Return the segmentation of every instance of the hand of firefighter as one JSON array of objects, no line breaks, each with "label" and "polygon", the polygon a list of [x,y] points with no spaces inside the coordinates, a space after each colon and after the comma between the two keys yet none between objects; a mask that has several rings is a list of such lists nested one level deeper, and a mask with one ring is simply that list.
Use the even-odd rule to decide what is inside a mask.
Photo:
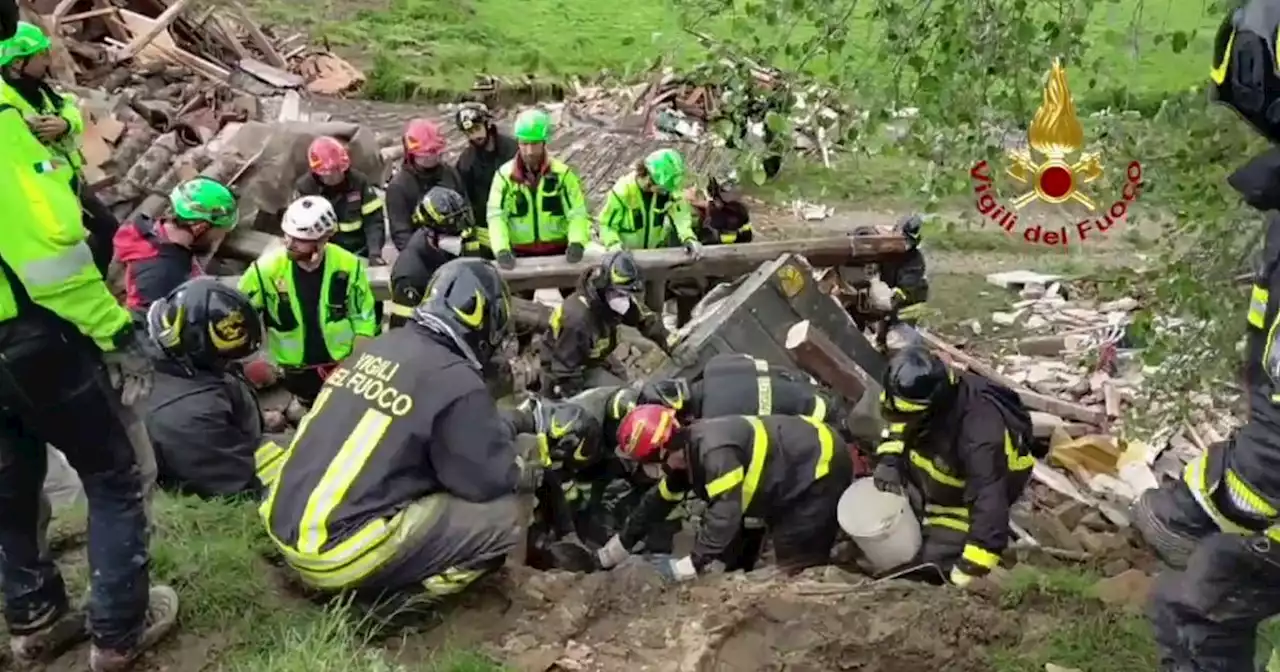
[{"label": "hand of firefighter", "polygon": [[59,138],[70,128],[69,123],[64,119],[57,116],[46,115],[32,118],[28,120],[28,124],[34,134],[43,142],[51,142]]},{"label": "hand of firefighter", "polygon": [[370,267],[374,267],[385,266],[386,262],[380,256],[375,254],[369,256],[368,261]]},{"label": "hand of firefighter", "polygon": [[511,270],[516,267],[516,258],[510,250],[504,250],[496,253],[496,259],[498,264],[502,269]]},{"label": "hand of firefighter", "polygon": [[630,557],[630,553],[623,544],[619,535],[613,535],[596,553],[597,559],[602,569],[611,569]]},{"label": "hand of firefighter", "polygon": [[703,246],[697,239],[691,239],[684,242],[683,246],[686,253],[696,261],[702,258],[703,254]]},{"label": "hand of firefighter", "polygon": [[888,457],[882,457],[874,469],[872,476],[875,487],[882,492],[897,494],[904,494],[904,481],[902,472],[897,461],[894,457]]},{"label": "hand of firefighter", "polygon": [[538,459],[517,455],[516,458],[516,464],[519,470],[519,475],[517,483],[517,491],[523,493],[532,493],[541,485],[543,471],[544,467]]},{"label": "hand of firefighter", "polygon": [[573,264],[580,262],[583,258],[584,252],[584,246],[580,243],[571,243],[568,246],[565,256],[567,262]]},{"label": "hand of firefighter", "polygon": [[651,560],[653,565],[664,579],[677,583],[691,580],[697,577],[698,573],[691,557],[687,556],[678,559],[667,556],[652,556]]},{"label": "hand of firefighter", "polygon": [[109,374],[111,385],[121,394],[121,402],[128,407],[148,396],[153,382],[154,368],[151,358],[147,356],[139,334],[135,333],[128,342],[114,350],[103,354],[103,360]]}]

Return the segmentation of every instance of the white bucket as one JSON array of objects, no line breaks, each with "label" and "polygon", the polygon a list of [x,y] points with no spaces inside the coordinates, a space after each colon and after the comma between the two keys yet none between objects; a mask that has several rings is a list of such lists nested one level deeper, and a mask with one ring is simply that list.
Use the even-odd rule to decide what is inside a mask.
[{"label": "white bucket", "polygon": [[872,478],[864,478],[856,481],[844,492],[839,501],[837,511],[839,525],[850,536],[860,549],[873,573],[883,573],[908,563],[916,557],[922,545],[920,524],[911,510],[909,500],[903,496],[878,490]]}]

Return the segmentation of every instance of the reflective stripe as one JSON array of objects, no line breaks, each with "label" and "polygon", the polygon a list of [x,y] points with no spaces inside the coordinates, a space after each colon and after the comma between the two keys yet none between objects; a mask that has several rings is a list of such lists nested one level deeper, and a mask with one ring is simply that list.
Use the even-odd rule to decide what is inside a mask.
[{"label": "reflective stripe", "polygon": [[904,453],[905,446],[903,442],[895,440],[893,441],[885,441],[879,444],[876,450],[876,455],[892,455]]},{"label": "reflective stripe", "polygon": [[754,363],[757,373],[757,394],[758,406],[757,415],[768,415],[772,414],[772,382],[769,373],[769,365],[767,361],[760,359],[754,359]]},{"label": "reflective stripe", "polygon": [[1212,518],[1221,530],[1226,533],[1244,535],[1253,534],[1250,530],[1236,524],[1224,516],[1209,499],[1208,494],[1206,468],[1208,453],[1199,456],[1187,464],[1183,473],[1183,479],[1188,485],[1191,492],[1203,511]]},{"label": "reflective stripe", "polygon": [[807,416],[820,421],[824,420],[827,413],[827,405],[825,399],[819,394],[814,394],[814,410]]},{"label": "reflective stripe", "polygon": [[968,533],[970,529],[969,523],[965,521],[943,516],[934,517],[926,516],[922,521],[923,526],[944,527],[961,532]]},{"label": "reflective stripe", "polygon": [[932,461],[917,451],[911,450],[909,453],[909,457],[913,465],[926,472],[929,477],[938,482],[947,485],[958,488],[962,488],[966,485],[964,480],[943,472],[934,465]]},{"label": "reflective stripe", "polygon": [[[673,493],[668,486],[665,478],[658,483],[658,492],[662,499],[671,502],[678,502],[683,500],[683,495],[680,493]],[[739,480],[741,480],[741,469],[738,469]]]},{"label": "reflective stripe", "polygon": [[815,480],[821,479],[829,473],[831,460],[834,454],[834,437],[829,427],[823,423],[808,417],[802,418],[814,427],[817,433],[820,446],[820,456],[815,466],[814,475]]},{"label": "reflective stripe", "polygon": [[361,210],[361,215],[369,215],[383,208],[384,204],[383,199],[379,197],[371,200],[363,204]]},{"label": "reflective stripe", "polygon": [[742,502],[742,509],[745,513],[753,499],[763,473],[769,441],[766,431],[759,417],[746,417],[754,432],[751,458],[743,485]]},{"label": "reflective stripe", "polygon": [[339,222],[337,227],[340,232],[347,233],[360,231],[363,225],[363,221],[355,221]]},{"label": "reflective stripe", "polygon": [[1250,325],[1259,329],[1266,329],[1265,318],[1267,305],[1269,301],[1269,289],[1254,284],[1251,291],[1250,303],[1248,309],[1247,320]]},{"label": "reflective stripe", "polygon": [[1228,495],[1233,505],[1242,512],[1261,518],[1269,519],[1277,517],[1277,510],[1246,483],[1233,470],[1227,470],[1224,479],[1228,489]]},{"label": "reflective stripe", "polygon": [[68,281],[89,267],[93,266],[92,254],[86,243],[82,240],[52,256],[27,262],[16,269],[24,284],[33,287],[49,286]]},{"label": "reflective stripe", "polygon": [[425,579],[422,584],[425,590],[430,594],[437,597],[452,595],[462,591],[485,574],[477,570],[464,570],[456,568],[450,568],[439,574]]},{"label": "reflective stripe", "polygon": [[952,507],[933,504],[925,504],[925,513],[933,513],[944,516],[948,516],[963,519],[968,519],[969,513],[967,507]]},{"label": "reflective stripe", "polygon": [[415,308],[410,306],[394,302],[383,303],[388,313],[389,314],[408,318],[413,316]]},{"label": "reflective stripe", "polygon": [[267,440],[255,452],[255,472],[260,482],[269,486],[277,480],[284,462],[283,458],[287,451],[273,441]]},{"label": "reflective stripe", "polygon": [[967,544],[964,548],[961,558],[975,565],[988,569],[993,569],[1000,563],[1000,556],[987,550],[973,544]]},{"label": "reflective stripe", "polygon": [[709,498],[715,498],[736,487],[742,483],[744,479],[744,469],[740,466],[731,471],[716,478],[706,485],[706,492]]},{"label": "reflective stripe", "polygon": [[1024,455],[1019,452],[1019,448],[1015,445],[1009,432],[1006,430],[1004,433],[1004,449],[1006,454],[1008,467],[1009,471],[1026,471],[1032,469],[1035,464],[1035,457],[1029,454]]},{"label": "reflective stripe", "polygon": [[362,471],[365,464],[383,438],[392,421],[392,416],[375,409],[369,409],[364,414],[326,470],[317,486],[310,496],[299,524],[299,537],[297,548],[300,553],[318,553],[328,539],[329,533],[325,526],[328,518],[339,505],[350,487]]}]

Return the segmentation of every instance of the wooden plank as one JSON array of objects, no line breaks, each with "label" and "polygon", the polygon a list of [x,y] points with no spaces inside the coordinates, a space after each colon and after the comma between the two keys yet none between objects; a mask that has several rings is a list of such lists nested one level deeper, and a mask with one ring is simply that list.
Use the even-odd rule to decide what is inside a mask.
[{"label": "wooden plank", "polygon": [[192,0],[176,0],[144,31],[134,37],[117,56],[117,62],[124,61],[132,58],[141,50],[149,44],[162,33],[166,32],[170,25],[177,20],[182,11],[194,1]]},{"label": "wooden plank", "polygon": [[957,349],[936,336],[924,330],[918,331],[928,346],[951,360],[951,364],[955,367],[965,369],[986,377],[1016,392],[1028,408],[1052,414],[1064,418],[1080,421],[1099,427],[1104,427],[1108,423],[1105,411],[1097,411],[1078,404],[1035,392],[1024,387],[973,357]]},{"label": "wooden plank", "polygon": [[70,24],[101,16],[118,14],[118,8],[114,7],[105,7],[69,15],[64,17],[59,20],[60,25]]},{"label": "wooden plank", "polygon": [[824,384],[856,404],[872,385],[867,373],[835,345],[827,335],[813,326],[808,319],[794,325],[789,329],[785,345],[795,362],[804,370]]},{"label": "wooden plank", "polygon": [[272,45],[270,41],[253,20],[242,3],[237,0],[231,0],[230,4],[255,46],[261,51],[269,65],[281,68],[287,68],[287,63],[278,53]]},{"label": "wooden plank", "polygon": [[303,78],[295,74],[270,65],[253,58],[243,58],[238,62],[238,67],[245,72],[266,83],[277,88],[288,89],[300,88],[306,84]]}]

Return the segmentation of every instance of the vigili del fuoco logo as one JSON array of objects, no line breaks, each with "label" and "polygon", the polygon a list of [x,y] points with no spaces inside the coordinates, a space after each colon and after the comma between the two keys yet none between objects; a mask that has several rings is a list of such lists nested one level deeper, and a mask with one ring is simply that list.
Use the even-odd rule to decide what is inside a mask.
[{"label": "vigili del fuoco logo", "polygon": [[1107,233],[1117,224],[1124,221],[1142,189],[1142,167],[1137,160],[1127,164],[1122,195],[1099,215],[1097,204],[1082,188],[1098,179],[1103,173],[1101,153],[1083,151],[1084,135],[1067,83],[1066,72],[1056,59],[1044,88],[1043,99],[1029,128],[1027,146],[1008,150],[1006,174],[1029,189],[1006,204],[998,199],[993,186],[988,162],[982,159],[971,170],[978,213],[1010,233],[1018,231],[1019,211],[1035,200],[1058,206],[1074,201],[1092,214],[1071,227],[1064,225],[1056,229],[1039,224],[1022,228],[1022,236],[1027,242],[1066,247],[1074,236],[1083,244],[1091,235],[1096,238]]}]

